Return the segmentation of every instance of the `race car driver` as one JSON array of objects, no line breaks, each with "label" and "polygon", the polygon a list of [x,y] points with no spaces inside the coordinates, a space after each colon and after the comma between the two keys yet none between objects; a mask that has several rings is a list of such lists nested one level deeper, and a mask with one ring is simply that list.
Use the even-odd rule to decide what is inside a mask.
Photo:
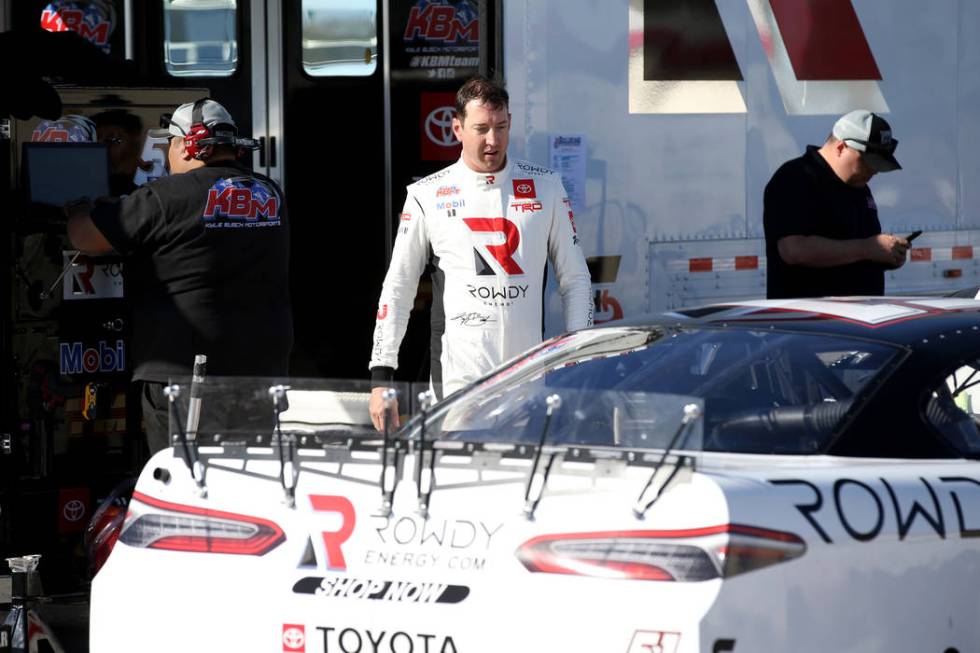
[{"label": "race car driver", "polygon": [[[179,106],[169,119],[165,129],[151,131],[151,136],[169,139],[167,165],[170,175],[153,181],[113,204],[74,203],[67,208],[69,239],[80,252],[97,255],[115,252],[124,256],[125,291],[133,313],[132,346],[133,380],[139,383],[148,445],[151,453],[168,446],[168,404],[162,390],[169,380],[190,376],[196,355],[206,355],[208,376],[286,376],[292,340],[292,319],[288,292],[289,232],[283,196],[276,182],[241,165],[237,158],[257,145],[253,139],[240,138],[232,117],[220,103],[207,98]],[[253,415],[228,412],[248,422]],[[214,410],[202,414],[202,427]],[[220,428],[232,430],[237,426],[225,423]]]},{"label": "race car driver", "polygon": [[[571,206],[558,174],[535,164],[507,158],[510,119],[507,93],[503,86],[480,76],[467,81],[457,92],[453,132],[462,145],[462,157],[454,164],[409,186],[389,267],[380,296],[370,364],[373,388],[369,408],[374,427],[383,430],[386,407],[383,395],[393,377],[420,276],[429,261],[434,265],[431,370],[431,384],[440,398],[477,379],[505,361],[542,341],[542,302],[546,261],[552,261],[563,303],[565,328],[569,331],[591,326],[593,310],[589,272],[578,242]],[[391,426],[398,426],[397,403],[390,412]]]}]

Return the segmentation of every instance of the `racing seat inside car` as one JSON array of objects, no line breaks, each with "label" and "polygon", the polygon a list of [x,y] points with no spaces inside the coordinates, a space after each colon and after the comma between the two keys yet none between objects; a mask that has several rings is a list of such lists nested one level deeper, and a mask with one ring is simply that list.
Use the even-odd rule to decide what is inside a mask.
[{"label": "racing seat inside car", "polygon": [[951,393],[944,386],[932,394],[926,405],[925,414],[929,423],[935,427],[950,444],[960,451],[976,450],[979,438],[977,424],[972,416],[957,405]]}]

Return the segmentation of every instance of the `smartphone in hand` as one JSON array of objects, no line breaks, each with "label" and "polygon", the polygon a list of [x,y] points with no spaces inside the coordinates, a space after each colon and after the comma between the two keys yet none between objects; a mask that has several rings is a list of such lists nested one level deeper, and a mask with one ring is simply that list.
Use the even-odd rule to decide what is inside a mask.
[{"label": "smartphone in hand", "polygon": [[916,230],[905,237],[906,240],[910,243],[916,238],[922,234],[922,230]]}]

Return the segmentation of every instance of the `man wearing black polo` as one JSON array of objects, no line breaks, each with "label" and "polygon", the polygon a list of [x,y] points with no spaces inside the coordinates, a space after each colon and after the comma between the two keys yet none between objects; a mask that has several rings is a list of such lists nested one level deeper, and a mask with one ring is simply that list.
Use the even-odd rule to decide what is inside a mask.
[{"label": "man wearing black polo", "polygon": [[884,270],[904,266],[909,243],[903,237],[882,233],[875,202],[868,183],[876,173],[902,169],[893,155],[898,141],[892,138],[890,125],[878,115],[865,110],[857,110],[842,116],[835,124],[831,135],[821,147],[808,146],[803,156],[787,162],[778,169],[766,187],[764,198],[764,225],[767,259],[767,298],[785,298],[884,294]]},{"label": "man wearing black polo", "polygon": [[[169,446],[168,405],[162,389],[170,380],[190,376],[196,354],[206,355],[208,376],[286,376],[292,340],[292,321],[288,287],[289,231],[283,195],[275,181],[248,169],[237,160],[257,144],[251,139],[240,137],[232,116],[215,100],[203,99],[177,107],[164,129],[151,131],[152,136],[168,138],[167,167],[170,174],[143,186],[118,203],[91,204],[81,201],[67,206],[69,239],[78,250],[95,256],[114,252],[125,256],[126,293],[133,312],[133,380],[139,382],[148,448],[152,453]],[[237,427],[226,420],[270,429],[271,408],[255,407],[255,415],[246,410],[230,412],[228,400],[215,407],[225,434]]]}]

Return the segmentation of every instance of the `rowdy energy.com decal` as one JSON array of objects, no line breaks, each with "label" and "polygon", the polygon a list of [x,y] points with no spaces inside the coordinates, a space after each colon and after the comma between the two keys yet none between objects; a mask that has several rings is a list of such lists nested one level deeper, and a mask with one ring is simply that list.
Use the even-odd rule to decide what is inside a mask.
[{"label": "rowdy energy.com decal", "polygon": [[[503,527],[503,523],[489,523],[477,520],[454,519],[437,520],[406,516],[394,519],[373,514],[369,528],[373,533],[373,546],[356,552],[354,562],[372,567],[444,569],[458,571],[483,571],[487,564],[487,555],[493,539]],[[319,533],[326,555],[326,569],[334,571],[347,571],[349,562],[345,546],[352,535],[358,522],[355,508],[347,497],[331,495],[309,495],[313,510],[320,513],[334,513],[341,518],[333,530],[323,530]],[[318,586],[323,579],[310,578],[299,581],[293,591],[310,594],[308,583],[316,582]],[[410,592],[408,586],[396,589],[401,600],[410,599],[419,588]],[[447,586],[444,591],[455,595],[467,588]],[[376,595],[380,587],[371,592]]]}]

